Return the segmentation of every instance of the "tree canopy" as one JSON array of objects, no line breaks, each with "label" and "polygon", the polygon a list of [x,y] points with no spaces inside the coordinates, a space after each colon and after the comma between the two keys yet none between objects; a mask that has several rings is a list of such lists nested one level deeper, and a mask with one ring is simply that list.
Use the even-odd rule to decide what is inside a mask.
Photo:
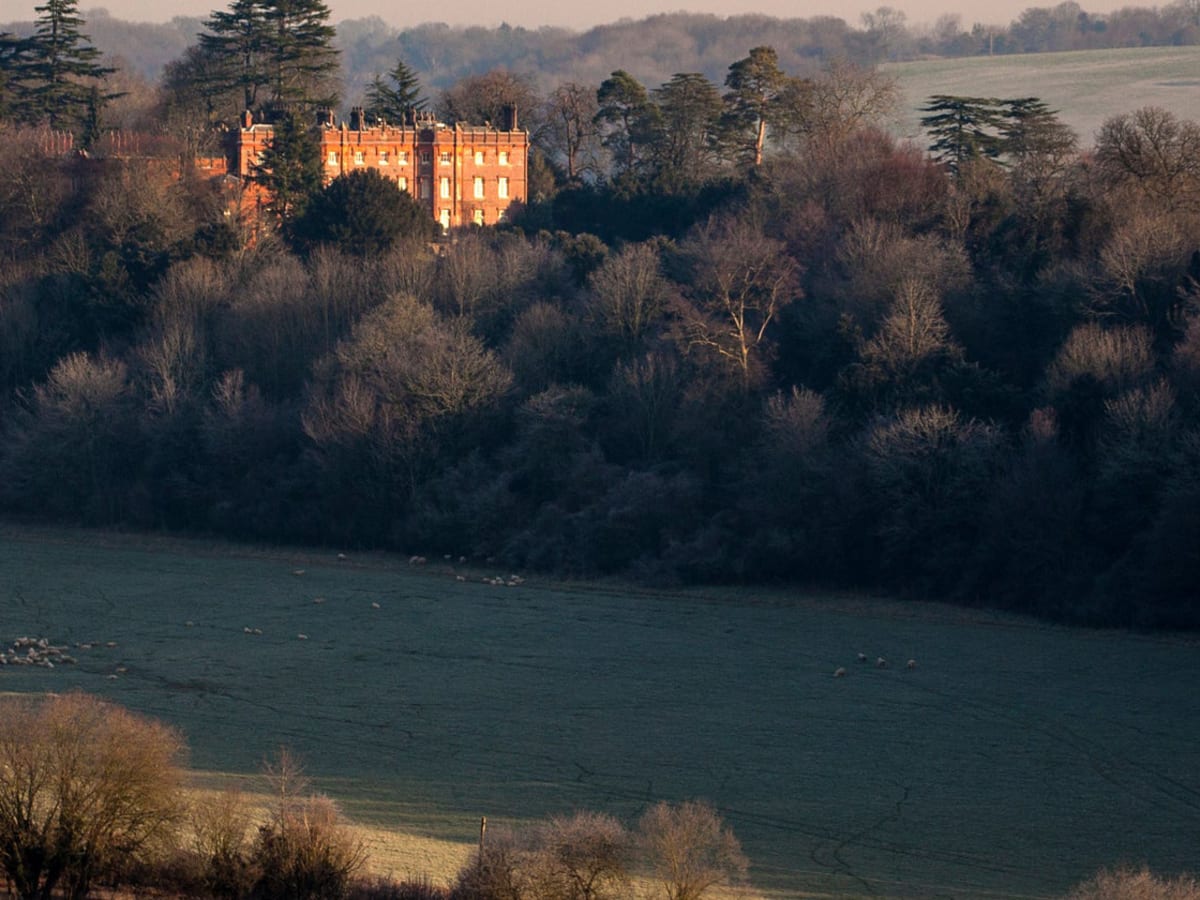
[{"label": "tree canopy", "polygon": [[94,135],[102,106],[116,95],[106,93],[98,87],[115,69],[100,63],[101,51],[92,45],[84,32],[85,20],[78,13],[76,0],[47,0],[44,5],[35,7],[37,16],[33,35],[25,40],[0,34],[0,96],[8,110],[17,120],[32,124],[47,124],[52,128],[85,133],[90,123]]},{"label": "tree canopy", "polygon": [[397,60],[395,66],[387,73],[386,77],[376,74],[367,89],[364,104],[364,113],[369,121],[381,121],[399,124],[407,122],[412,112],[425,109],[428,101],[422,95],[422,88],[417,74],[402,60]]},{"label": "tree canopy", "polygon": [[333,244],[343,251],[359,256],[378,254],[386,251],[403,238],[431,240],[437,236],[439,228],[427,211],[420,207],[408,193],[373,169],[365,169],[338,176],[313,197],[295,224],[295,234],[302,242]]},{"label": "tree canopy", "polygon": [[339,92],[334,83],[339,68],[338,53],[333,43],[335,32],[329,23],[330,9],[320,0],[232,0],[227,10],[213,11],[198,42],[206,64],[196,68],[194,77],[204,77],[206,88],[218,94],[235,94],[243,108],[260,116],[282,110],[295,112],[335,106]]}]

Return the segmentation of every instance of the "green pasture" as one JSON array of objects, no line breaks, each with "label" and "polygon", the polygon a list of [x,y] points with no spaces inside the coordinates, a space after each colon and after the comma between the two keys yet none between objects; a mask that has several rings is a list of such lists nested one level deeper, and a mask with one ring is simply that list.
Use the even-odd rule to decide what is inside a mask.
[{"label": "green pasture", "polygon": [[239,550],[220,545],[154,542],[9,528],[0,532],[0,642],[25,635],[78,645],[74,666],[0,668],[0,691],[87,690],[175,724],[185,732],[200,772],[252,773],[279,744],[298,752],[320,785],[363,822],[461,842],[474,840],[479,816],[510,823],[583,807],[632,819],[652,800],[703,797],[718,805],[745,845],[760,894],[964,898],[1053,896],[1106,863],[1146,863],[1163,873],[1196,868],[1200,826],[1200,647],[1189,640],[1058,628],[950,609],[775,593],[640,593],[602,586],[500,585],[440,560],[419,568],[383,558]]},{"label": "green pasture", "polygon": [[1076,130],[1084,147],[1091,146],[1102,123],[1109,117],[1150,105],[1164,107],[1183,119],[1200,120],[1200,46],[1124,49],[926,60],[886,65],[883,70],[897,78],[904,97],[897,129],[902,136],[914,138],[922,147],[927,141],[919,130],[920,109],[933,94],[946,94],[1008,98],[1037,96],[1059,112],[1061,119]]}]

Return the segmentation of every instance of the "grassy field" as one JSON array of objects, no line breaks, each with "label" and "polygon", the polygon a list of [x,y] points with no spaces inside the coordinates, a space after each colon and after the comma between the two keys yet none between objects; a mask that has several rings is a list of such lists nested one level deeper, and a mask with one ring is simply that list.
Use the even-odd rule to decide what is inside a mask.
[{"label": "grassy field", "polygon": [[919,110],[933,94],[949,94],[1011,98],[1037,96],[1049,104],[1079,134],[1082,146],[1091,146],[1096,133],[1106,118],[1149,105],[1162,106],[1184,119],[1200,120],[1200,47],[1127,49],[930,60],[888,65],[884,70],[897,78],[904,96],[899,132],[923,145],[926,141],[919,131]]},{"label": "grassy field", "polygon": [[[0,691],[85,689],[176,724],[186,733],[202,783],[256,771],[263,758],[285,743],[356,819],[376,828],[376,843],[390,871],[447,877],[476,836],[479,815],[510,823],[584,807],[631,818],[656,799],[708,798],[722,810],[747,847],[756,894],[968,898],[1053,896],[1104,864],[1145,862],[1166,873],[1195,866],[1200,812],[1200,649],[1192,640],[1063,629],[946,608],[764,593],[655,594],[528,582],[516,588],[489,584],[440,562],[419,569],[385,558],[247,551],[220,546],[8,528],[0,532],[0,642],[28,634],[77,645],[75,666],[0,668]],[[893,660],[886,670],[855,661],[859,651]]]}]

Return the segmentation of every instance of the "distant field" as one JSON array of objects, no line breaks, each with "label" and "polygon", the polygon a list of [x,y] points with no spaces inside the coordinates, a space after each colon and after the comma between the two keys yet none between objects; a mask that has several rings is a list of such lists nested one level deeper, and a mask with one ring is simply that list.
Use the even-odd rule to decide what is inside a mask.
[{"label": "distant field", "polygon": [[919,108],[935,93],[1008,98],[1037,96],[1059,111],[1062,119],[1077,131],[1084,146],[1090,146],[1098,129],[1108,117],[1149,105],[1161,106],[1186,119],[1200,120],[1200,47],[1146,48],[919,61],[886,66],[884,70],[898,78],[905,97],[903,117],[898,125],[901,134],[926,142],[919,132]]},{"label": "distant field", "polygon": [[[79,664],[55,669],[0,667],[0,691],[85,689],[177,724],[188,735],[194,768],[207,773],[251,773],[281,743],[300,753],[321,785],[382,835],[399,829],[421,838],[413,859],[393,856],[389,868],[446,877],[474,839],[479,815],[509,823],[584,807],[631,818],[655,799],[709,798],[722,810],[748,849],[757,894],[968,898],[1053,896],[1104,864],[1146,862],[1165,873],[1195,866],[1200,812],[1200,647],[1190,640],[1053,628],[932,605],[917,607],[763,592],[659,594],[529,583],[514,588],[460,580],[441,562],[417,570],[395,560],[233,549],[223,545],[106,538],[87,533],[0,529],[0,642],[27,635],[95,646],[75,651]],[[894,661],[886,670],[855,661],[858,650]]]}]

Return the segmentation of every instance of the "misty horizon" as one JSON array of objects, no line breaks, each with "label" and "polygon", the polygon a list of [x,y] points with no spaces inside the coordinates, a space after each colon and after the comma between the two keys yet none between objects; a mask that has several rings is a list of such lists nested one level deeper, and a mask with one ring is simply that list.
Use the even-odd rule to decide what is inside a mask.
[{"label": "misty horizon", "polygon": [[[495,27],[504,24],[529,28],[556,27],[583,30],[628,19],[637,20],[659,14],[681,12],[722,16],[757,15],[785,19],[836,17],[855,27],[861,24],[862,14],[887,6],[904,14],[908,26],[918,28],[931,25],[942,16],[957,16],[964,31],[976,24],[1007,25],[1029,8],[1051,8],[1057,4],[1028,3],[1023,0],[999,0],[989,5],[985,16],[965,3],[942,0],[900,0],[887,4],[871,0],[813,0],[799,5],[780,0],[690,0],[650,6],[630,0],[619,0],[602,8],[537,2],[506,10],[484,0],[457,0],[439,5],[437,15],[426,15],[414,9],[400,9],[381,0],[327,0],[333,22],[378,17],[391,27],[404,28],[439,21],[454,27],[468,26]],[[110,0],[90,5],[79,4],[85,19],[104,11],[114,18],[135,22],[164,23],[178,17],[206,18],[215,10],[225,9],[228,4],[205,0],[179,0],[170,4],[156,4],[141,0]],[[0,22],[33,21],[35,0],[0,0]],[[1102,0],[1079,4],[1083,11],[1093,14],[1106,14],[1131,5],[1120,0]]]}]

